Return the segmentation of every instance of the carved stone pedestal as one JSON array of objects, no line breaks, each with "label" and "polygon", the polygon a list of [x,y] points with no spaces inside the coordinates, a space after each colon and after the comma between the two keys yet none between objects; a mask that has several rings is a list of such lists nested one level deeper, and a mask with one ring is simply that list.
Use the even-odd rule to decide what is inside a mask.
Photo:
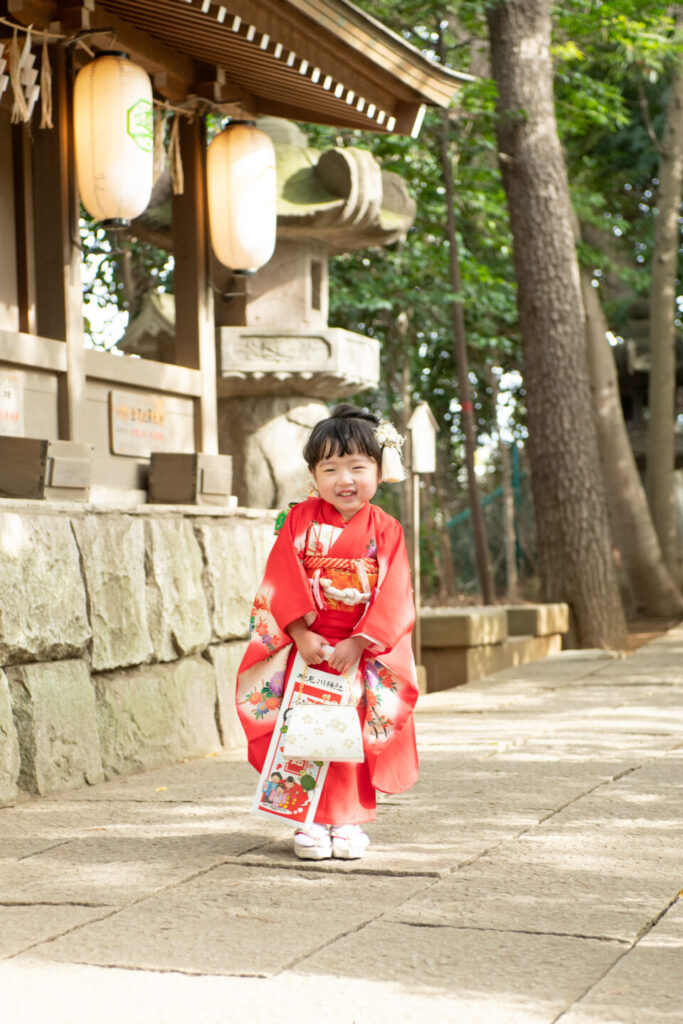
[{"label": "carved stone pedestal", "polygon": [[302,500],[309,491],[310,477],[302,457],[302,451],[312,427],[329,413],[327,406],[318,400],[297,396],[280,397],[251,396],[219,399],[218,424],[222,451],[233,456],[233,490],[240,506],[263,508],[286,508],[290,501]]},{"label": "carved stone pedestal", "polygon": [[328,415],[328,404],[375,386],[379,376],[379,346],[376,341],[341,329],[324,327],[317,331],[283,330],[243,327],[223,327],[218,329],[220,359],[219,398],[219,434],[221,451],[233,457],[233,488],[240,505],[269,508],[284,508],[290,501],[301,500],[308,491],[310,478],[301,453],[313,425]]}]

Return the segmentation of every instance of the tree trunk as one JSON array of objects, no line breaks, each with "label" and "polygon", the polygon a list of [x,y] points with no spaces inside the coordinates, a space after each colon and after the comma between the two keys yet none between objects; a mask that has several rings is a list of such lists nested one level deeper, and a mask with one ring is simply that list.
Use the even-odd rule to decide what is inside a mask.
[{"label": "tree trunk", "polygon": [[611,523],[613,540],[620,553],[623,566],[635,604],[635,610],[647,615],[670,617],[683,613],[683,600],[665,566],[624,422],[615,363],[606,335],[607,323],[597,294],[586,272],[582,272],[582,288],[586,318],[587,346],[593,396],[593,406]]},{"label": "tree trunk", "polygon": [[676,368],[675,363],[675,311],[677,264],[680,236],[679,214],[683,181],[683,65],[679,63],[672,80],[662,143],[657,198],[650,296],[650,329],[651,365],[649,381],[649,405],[650,417],[647,442],[647,490],[651,513],[666,565],[673,575],[678,576],[678,555],[675,525],[674,494],[675,453],[674,449]]},{"label": "tree trunk", "polygon": [[499,90],[497,131],[502,171],[512,227],[527,406],[528,446],[537,529],[543,600],[568,602],[572,613],[572,638],[579,646],[617,648],[625,645],[625,622],[616,577],[591,399],[586,356],[585,331],[567,177],[555,120],[550,44],[551,26],[548,0],[509,0],[490,6],[487,12],[493,71]]},{"label": "tree trunk", "polygon": [[[495,591],[493,574],[474,460],[476,445],[476,437],[473,406],[469,381],[465,325],[462,301],[454,301],[452,305],[456,363],[465,447],[465,462],[479,581],[484,603],[488,605],[495,603]],[[449,122],[447,112],[444,112],[440,139],[442,172],[446,202],[451,284],[454,293],[458,294],[461,288],[458,245],[454,209],[455,199],[452,166],[448,143]]]}]

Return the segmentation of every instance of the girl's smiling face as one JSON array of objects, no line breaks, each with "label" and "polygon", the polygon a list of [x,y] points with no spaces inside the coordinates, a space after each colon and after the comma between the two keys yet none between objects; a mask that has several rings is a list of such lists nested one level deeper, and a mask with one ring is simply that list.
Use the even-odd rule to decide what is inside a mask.
[{"label": "girl's smiling face", "polygon": [[380,480],[377,462],[366,455],[357,453],[342,455],[332,454],[318,462],[312,472],[314,480],[321,498],[332,504],[344,519],[348,520],[360,510],[366,502],[370,501],[376,492]]}]

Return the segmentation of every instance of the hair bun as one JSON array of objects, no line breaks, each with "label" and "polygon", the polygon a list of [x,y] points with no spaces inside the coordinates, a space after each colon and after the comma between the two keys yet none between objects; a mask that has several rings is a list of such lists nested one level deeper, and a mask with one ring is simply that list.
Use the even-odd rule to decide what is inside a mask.
[{"label": "hair bun", "polygon": [[354,418],[364,420],[369,422],[376,426],[380,424],[380,418],[373,413],[367,412],[360,408],[346,403],[342,403],[334,408],[330,414],[330,418],[339,419],[349,419]]}]

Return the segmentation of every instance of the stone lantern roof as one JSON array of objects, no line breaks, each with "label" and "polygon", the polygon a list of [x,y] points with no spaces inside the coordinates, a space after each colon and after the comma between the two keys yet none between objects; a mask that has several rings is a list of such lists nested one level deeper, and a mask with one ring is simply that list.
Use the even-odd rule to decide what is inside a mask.
[{"label": "stone lantern roof", "polygon": [[322,152],[310,147],[306,136],[295,124],[275,118],[263,118],[258,126],[270,136],[276,147],[278,175],[278,239],[316,239],[324,242],[331,253],[339,253],[386,245],[403,238],[414,221],[416,206],[400,176],[382,168],[369,151],[357,147],[333,148]]}]

